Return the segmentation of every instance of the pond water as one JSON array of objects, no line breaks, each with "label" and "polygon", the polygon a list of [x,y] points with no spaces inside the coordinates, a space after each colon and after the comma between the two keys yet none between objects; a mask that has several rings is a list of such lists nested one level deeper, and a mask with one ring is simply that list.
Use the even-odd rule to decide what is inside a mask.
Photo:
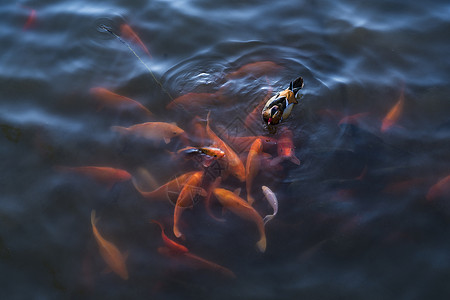
[{"label": "pond water", "polygon": [[[447,299],[450,295],[450,203],[448,185],[439,196],[426,197],[431,187],[450,174],[450,39],[450,4],[446,1],[327,1],[192,1],[41,1],[4,2],[0,6],[1,41],[0,74],[0,200],[0,297],[4,299],[301,299]],[[277,139],[283,127],[292,131],[296,157],[301,161],[299,166],[288,160],[272,166],[266,159],[253,183],[254,208],[263,216],[273,213],[259,186],[266,185],[278,195],[279,213],[266,225],[267,249],[263,254],[254,246],[259,237],[255,224],[223,209],[217,200],[211,200],[211,212],[225,221],[211,218],[200,196],[179,220],[185,239],[177,239],[172,231],[174,205],[166,197],[150,200],[142,196],[129,179],[109,186],[74,172],[61,172],[69,167],[100,166],[124,169],[137,178],[146,170],[159,185],[187,172],[205,170],[205,182],[223,176],[222,187],[232,191],[241,187],[241,197],[246,198],[246,184],[225,174],[227,166],[221,159],[206,169],[195,160],[175,159],[171,153],[187,146],[210,146],[198,142],[192,119],[203,128],[209,111],[211,128],[229,144],[239,136],[262,135]],[[304,78],[303,96],[289,118],[276,126],[277,132],[269,132],[261,121],[249,129],[244,125],[247,115],[268,95],[286,89],[291,81],[300,76]],[[175,137],[168,144],[116,133],[111,126],[126,127],[149,121],[174,122],[190,134],[196,145],[186,143],[186,137]],[[127,255],[128,281],[107,269],[93,233],[90,218],[95,209],[99,233]],[[167,236],[188,248],[191,253],[231,270],[235,278],[183,255],[164,254],[160,229],[149,220],[164,222]],[[98,99],[91,88],[101,87],[139,102],[154,114],[150,118],[144,109],[123,110],[113,107],[97,110]],[[166,108],[172,100],[189,93],[211,94],[214,101]],[[251,63],[272,62],[272,68],[260,68],[233,78],[232,73]],[[390,128],[382,130],[382,121],[399,100],[403,105]],[[148,50],[122,31],[129,24]],[[277,144],[264,149],[272,158],[277,156]],[[247,159],[247,151],[233,147],[242,160]]]}]

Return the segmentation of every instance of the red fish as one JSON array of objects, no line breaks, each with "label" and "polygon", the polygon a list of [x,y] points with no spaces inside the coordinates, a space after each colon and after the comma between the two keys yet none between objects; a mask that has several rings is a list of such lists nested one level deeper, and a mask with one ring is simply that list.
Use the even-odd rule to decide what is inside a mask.
[{"label": "red fish", "polygon": [[430,188],[425,198],[429,201],[434,201],[440,198],[445,197],[450,197],[450,175],[449,175],[440,180]]},{"label": "red fish", "polygon": [[160,226],[161,232],[161,236],[165,245],[170,249],[176,253],[180,253],[179,254],[183,253],[187,253],[189,250],[184,246],[168,238],[164,232],[164,226],[159,222],[155,220],[154,220],[149,221],[156,224]]},{"label": "red fish", "polygon": [[140,103],[132,99],[112,92],[102,87],[95,87],[90,89],[90,93],[97,99],[99,103],[98,106],[98,110],[102,110],[104,106],[108,107],[122,109],[137,109],[144,112],[147,116],[152,117],[153,113]]},{"label": "red fish", "polygon": [[23,27],[23,30],[27,30],[33,27],[34,27],[36,20],[37,13],[35,9],[33,9],[29,8],[30,12],[26,22]]},{"label": "red fish", "polygon": [[285,127],[283,127],[281,131],[280,137],[278,140],[277,147],[278,157],[274,158],[270,164],[275,165],[286,159],[290,160],[293,164],[300,165],[300,161],[295,155],[294,149],[295,149],[292,139],[293,138],[293,134],[291,130],[290,130]]},{"label": "red fish", "polygon": [[122,24],[120,27],[120,32],[123,37],[129,40],[134,41],[138,44],[145,53],[151,58],[152,58],[152,56],[147,48],[139,37],[131,27],[127,24]]},{"label": "red fish", "polygon": [[115,184],[119,182],[131,180],[131,174],[124,170],[109,167],[89,166],[84,166],[82,167],[55,167],[59,171],[72,172],[80,174],[90,178],[98,182],[106,185],[111,188]]},{"label": "red fish", "polygon": [[226,77],[229,79],[238,78],[243,77],[248,75],[252,75],[256,77],[260,77],[265,75],[277,73],[284,68],[271,61],[261,61],[247,64],[235,71],[230,73]]},{"label": "red fish", "polygon": [[390,110],[386,115],[382,121],[381,129],[382,133],[388,130],[393,126],[394,126],[400,117],[401,114],[403,110],[404,102],[404,92],[402,88],[402,90],[399,99],[397,102]]}]

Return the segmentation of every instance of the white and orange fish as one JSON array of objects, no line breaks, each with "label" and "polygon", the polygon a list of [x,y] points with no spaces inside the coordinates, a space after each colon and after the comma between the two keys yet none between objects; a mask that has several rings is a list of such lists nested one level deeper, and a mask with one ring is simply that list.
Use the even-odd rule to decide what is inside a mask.
[{"label": "white and orange fish", "polygon": [[91,222],[93,233],[98,245],[101,256],[114,273],[120,276],[122,279],[127,280],[129,276],[128,273],[127,268],[125,263],[127,256],[126,254],[122,254],[115,245],[103,238],[99,232],[96,226],[98,219],[95,218],[95,210],[92,210],[91,215]]},{"label": "white and orange fish", "polygon": [[148,49],[136,33],[129,25],[124,23],[120,27],[120,33],[124,38],[128,40],[135,41],[146,54],[151,58],[152,58],[152,56],[149,51]]},{"label": "white and orange fish", "polygon": [[167,145],[170,142],[172,138],[176,137],[184,133],[184,130],[179,127],[174,123],[158,122],[147,122],[145,123],[137,124],[130,127],[112,126],[111,129],[122,134],[128,134],[132,135],[136,137],[142,138],[154,141],[164,140]]},{"label": "white and orange fish", "polygon": [[213,192],[216,197],[219,201],[224,207],[240,217],[255,223],[257,227],[260,234],[260,238],[256,245],[260,252],[265,252],[266,248],[266,238],[263,220],[259,214],[251,205],[231,191],[221,188],[216,188]]},{"label": "white and orange fish", "polygon": [[95,87],[90,89],[90,93],[97,99],[98,103],[98,110],[105,108],[103,107],[108,107],[121,110],[130,109],[136,109],[141,111],[145,113],[149,117],[153,117],[153,113],[148,109],[140,103],[132,99],[115,93],[105,88],[101,87]]},{"label": "white and orange fish", "polygon": [[246,181],[247,199],[248,203],[252,206],[254,199],[251,195],[251,191],[253,180],[259,171],[260,167],[260,156],[262,152],[262,144],[261,139],[256,139],[253,143],[248,154],[246,162]]},{"label": "white and orange fish", "polygon": [[281,131],[280,136],[277,143],[277,148],[278,156],[272,160],[271,165],[275,165],[286,159],[297,165],[300,165],[300,161],[295,155],[294,149],[295,149],[292,138],[293,138],[293,134],[292,131],[285,127],[283,127]]}]

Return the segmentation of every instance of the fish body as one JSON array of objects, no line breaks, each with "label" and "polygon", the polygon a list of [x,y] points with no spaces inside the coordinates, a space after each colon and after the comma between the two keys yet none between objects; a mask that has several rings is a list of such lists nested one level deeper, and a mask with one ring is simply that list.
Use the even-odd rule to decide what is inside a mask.
[{"label": "fish body", "polygon": [[33,27],[34,26],[36,21],[37,13],[35,9],[28,8],[29,10],[29,14],[27,19],[23,27],[23,29],[24,31],[29,29]]},{"label": "fish body", "polygon": [[271,220],[275,217],[278,211],[278,201],[276,196],[271,189],[266,186],[262,186],[262,190],[264,195],[265,195],[266,200],[268,201],[270,205],[273,209],[273,214],[269,215],[266,215],[263,220],[265,226],[270,220]]},{"label": "fish body", "polygon": [[146,139],[156,141],[164,140],[167,145],[171,140],[171,139],[185,132],[174,123],[158,122],[147,122],[145,123],[137,124],[130,127],[112,126],[112,130],[116,131],[122,134],[131,134],[137,137]]},{"label": "fish body", "polygon": [[177,253],[186,253],[190,251],[184,246],[172,240],[167,237],[164,231],[164,226],[159,222],[155,220],[151,220],[151,222],[156,224],[159,225],[159,226],[161,230],[161,236],[165,245],[171,250]]},{"label": "fish body", "polygon": [[262,143],[261,139],[257,139],[253,142],[248,154],[246,162],[246,172],[245,170],[246,178],[247,201],[251,206],[255,200],[251,195],[251,189],[253,181],[260,168],[260,161],[259,157],[262,152]]},{"label": "fish body", "polygon": [[114,168],[109,167],[93,166],[83,166],[81,167],[57,167],[56,169],[60,171],[77,173],[92,179],[102,184],[106,184],[110,187],[119,182],[131,180],[131,174],[125,170]]},{"label": "fish body", "polygon": [[262,110],[262,116],[265,123],[269,125],[275,125],[286,119],[291,113],[293,106],[298,103],[297,97],[298,95],[298,91],[303,88],[304,83],[302,77],[298,77],[297,79],[291,82],[289,88],[283,91],[278,93],[268,100],[264,106]]},{"label": "fish body", "polygon": [[396,103],[389,111],[384,118],[383,118],[381,127],[381,131],[384,132],[388,130],[393,126],[394,126],[400,117],[401,114],[403,110],[404,102],[404,93],[402,88],[402,91],[398,101]]},{"label": "fish body", "polygon": [[126,260],[126,255],[123,255],[114,244],[104,239],[99,232],[96,226],[97,221],[95,217],[95,209],[91,213],[91,222],[93,233],[98,245],[101,256],[114,273],[118,274],[122,279],[127,280],[128,278],[128,273],[125,262]]},{"label": "fish body", "polygon": [[101,87],[95,87],[90,89],[90,92],[99,102],[98,110],[101,110],[104,106],[108,107],[122,109],[138,109],[144,112],[147,116],[152,117],[153,113],[140,103],[132,99],[115,93],[105,88]]},{"label": "fish body", "polygon": [[202,194],[206,197],[206,191],[202,190],[200,186],[202,182],[204,173],[203,171],[199,171],[194,173],[185,183],[185,184],[181,190],[176,203],[174,211],[174,218],[173,231],[175,236],[179,238],[183,235],[182,234],[178,226],[181,215],[185,208],[193,206],[194,201],[194,197],[198,194]]},{"label": "fish body", "polygon": [[450,175],[449,175],[440,180],[432,186],[431,187],[428,192],[425,198],[429,201],[433,201],[438,199],[442,197],[449,197],[450,195]]},{"label": "fish body", "polygon": [[214,146],[222,150],[225,154],[223,158],[228,162],[228,167],[232,174],[242,182],[246,181],[245,180],[245,169],[243,164],[238,155],[222,140],[214,133],[210,127],[209,122],[209,113],[206,128],[206,132],[209,138],[213,143]]},{"label": "fish body", "polygon": [[292,131],[284,127],[281,133],[277,143],[277,147],[278,157],[274,158],[271,163],[273,165],[277,164],[282,161],[287,159],[288,160],[297,165],[300,165],[300,161],[295,155],[293,140],[293,135]]},{"label": "fish body", "polygon": [[216,93],[187,93],[172,100],[166,107],[168,109],[174,109],[178,107],[181,108],[187,109],[190,107],[197,106],[201,106],[209,104],[214,103],[219,99]]},{"label": "fish body", "polygon": [[152,58],[152,56],[149,51],[148,49],[137,34],[136,33],[128,24],[122,24],[120,27],[120,32],[123,37],[129,40],[135,41],[146,54],[151,58]]},{"label": "fish body", "polygon": [[224,207],[240,217],[255,223],[257,227],[260,234],[260,239],[257,243],[257,247],[261,252],[265,252],[266,246],[266,238],[263,220],[259,214],[251,205],[231,191],[221,188],[216,188],[213,192],[216,197],[219,201]]},{"label": "fish body", "polygon": [[251,63],[245,65],[241,67],[237,70],[228,74],[226,77],[229,79],[239,78],[250,75],[257,77],[261,77],[265,75],[272,74],[276,73],[283,69],[281,66],[271,61],[261,61],[257,62]]}]

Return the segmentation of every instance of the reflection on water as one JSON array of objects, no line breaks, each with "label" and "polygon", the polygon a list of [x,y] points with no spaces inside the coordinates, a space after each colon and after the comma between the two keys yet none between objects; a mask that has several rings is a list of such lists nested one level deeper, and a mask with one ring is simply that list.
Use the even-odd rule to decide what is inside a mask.
[{"label": "reflection on water", "polygon": [[[0,179],[0,279],[3,298],[154,298],[158,299],[201,298],[333,299],[338,298],[448,298],[449,208],[449,91],[450,57],[448,4],[443,1],[408,3],[392,0],[355,4],[348,1],[243,2],[173,1],[94,3],[79,1],[2,3],[0,10],[2,56],[0,60],[0,153],[2,157]],[[129,180],[73,172],[61,172],[63,167],[100,166],[124,170],[144,181],[148,190],[177,178],[188,172],[206,170],[202,188],[210,187],[218,176],[224,177],[220,187],[233,191],[241,187],[240,195],[246,199],[246,185],[233,175],[225,176],[229,161],[217,160],[207,169],[204,161],[173,155],[185,146],[209,146],[204,129],[209,111],[212,130],[229,145],[245,163],[251,142],[243,137],[263,135],[278,139],[282,127],[290,128],[299,166],[287,160],[272,166],[269,161],[278,155],[277,145],[268,141],[263,147],[260,169],[253,183],[254,208],[263,216],[274,211],[264,199],[260,185],[271,187],[280,202],[277,216],[266,225],[267,249],[263,254],[254,246],[260,236],[256,225],[228,211],[222,213],[222,205],[214,198],[205,206],[205,198],[198,195],[192,208],[183,211],[179,224],[185,239],[176,239],[172,230],[174,207],[179,188],[175,185],[161,191],[164,197],[144,197]],[[298,76],[304,77],[303,98],[276,133],[268,133],[262,122],[246,128],[246,118],[266,96],[284,89]],[[105,271],[106,265],[93,234],[90,219],[92,209],[97,212],[99,232],[122,253],[127,253],[128,281]],[[169,143],[113,132],[111,126],[127,127],[150,121],[174,123],[188,134],[171,138]],[[99,86],[142,104],[153,116],[125,101],[98,110],[98,99],[91,89]],[[189,249],[191,257],[165,250],[160,228],[148,221],[153,219],[164,223],[166,236]],[[280,69],[230,76],[244,65],[272,61]],[[168,104],[182,96],[185,103],[168,110]],[[234,272],[235,280],[228,272],[195,257],[201,258]],[[123,33],[123,25],[128,24],[137,36]],[[404,101],[397,113],[393,109],[403,94]],[[99,27],[105,24],[117,37]]]}]

